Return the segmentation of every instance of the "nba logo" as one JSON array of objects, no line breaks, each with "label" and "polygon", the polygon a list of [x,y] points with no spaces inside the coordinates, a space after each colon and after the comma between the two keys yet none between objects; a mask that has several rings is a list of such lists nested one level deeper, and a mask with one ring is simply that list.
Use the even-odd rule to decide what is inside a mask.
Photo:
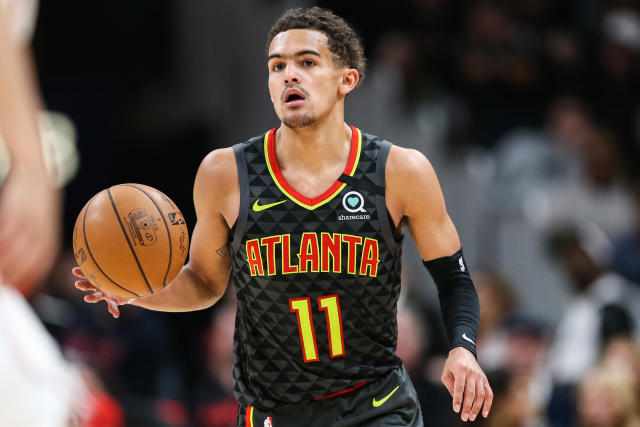
[{"label": "nba logo", "polygon": [[465,267],[462,256],[459,259],[459,261],[460,271],[464,272],[465,271]]},{"label": "nba logo", "polygon": [[265,417],[263,426],[266,427],[273,427],[272,418],[272,417],[268,416],[270,417]]}]

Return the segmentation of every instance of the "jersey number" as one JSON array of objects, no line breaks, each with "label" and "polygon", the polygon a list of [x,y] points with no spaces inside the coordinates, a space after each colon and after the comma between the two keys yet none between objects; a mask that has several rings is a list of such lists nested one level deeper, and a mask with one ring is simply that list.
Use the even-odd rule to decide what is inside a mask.
[{"label": "jersey number", "polygon": [[[296,313],[298,322],[299,332],[304,361],[307,362],[313,362],[319,360],[314,328],[311,313],[311,299],[308,297],[304,298],[289,299],[290,311]],[[345,352],[340,307],[339,305],[338,294],[323,296],[318,298],[318,303],[319,309],[325,312],[328,329],[330,353],[332,358],[344,356]]]}]

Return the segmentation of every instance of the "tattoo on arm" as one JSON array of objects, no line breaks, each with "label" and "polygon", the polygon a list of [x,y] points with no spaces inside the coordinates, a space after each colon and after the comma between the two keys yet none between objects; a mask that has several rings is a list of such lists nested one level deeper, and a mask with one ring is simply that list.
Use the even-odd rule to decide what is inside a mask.
[{"label": "tattoo on arm", "polygon": [[229,252],[228,247],[226,244],[216,250],[216,251],[221,257],[225,257],[229,256]]}]

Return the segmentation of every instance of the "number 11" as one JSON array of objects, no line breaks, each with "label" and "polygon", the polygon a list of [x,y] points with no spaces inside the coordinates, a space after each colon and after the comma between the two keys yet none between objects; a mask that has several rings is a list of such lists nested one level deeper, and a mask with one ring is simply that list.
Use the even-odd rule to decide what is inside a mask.
[{"label": "number 11", "polygon": [[[289,300],[290,306],[290,311],[296,313],[298,322],[300,339],[301,343],[304,361],[309,362],[318,361],[319,359],[315,335],[311,313],[311,301],[309,297],[303,298],[294,298]],[[330,353],[332,358],[344,356],[345,352],[340,307],[337,293],[333,295],[323,296],[318,298],[318,305],[320,310],[325,311],[328,329]]]}]

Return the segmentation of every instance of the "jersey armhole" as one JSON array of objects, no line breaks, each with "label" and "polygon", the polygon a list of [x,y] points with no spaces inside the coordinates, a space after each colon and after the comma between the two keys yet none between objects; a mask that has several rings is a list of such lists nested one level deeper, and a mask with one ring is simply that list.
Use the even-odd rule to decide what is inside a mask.
[{"label": "jersey armhole", "polygon": [[247,222],[248,210],[250,194],[248,174],[244,150],[244,143],[241,143],[233,145],[233,149],[237,166],[240,197],[238,216],[235,223],[230,230],[230,238],[232,251],[237,251],[241,244],[241,239]]},{"label": "jersey armhole", "polygon": [[[391,215],[387,208],[385,195],[378,194],[376,197],[376,205],[379,216],[381,231],[385,240],[390,247],[395,249],[403,241],[403,234],[399,232],[396,228]],[[385,183],[385,174],[387,158],[392,145],[389,141],[382,140],[377,158],[376,171],[376,185],[386,188]]]}]

